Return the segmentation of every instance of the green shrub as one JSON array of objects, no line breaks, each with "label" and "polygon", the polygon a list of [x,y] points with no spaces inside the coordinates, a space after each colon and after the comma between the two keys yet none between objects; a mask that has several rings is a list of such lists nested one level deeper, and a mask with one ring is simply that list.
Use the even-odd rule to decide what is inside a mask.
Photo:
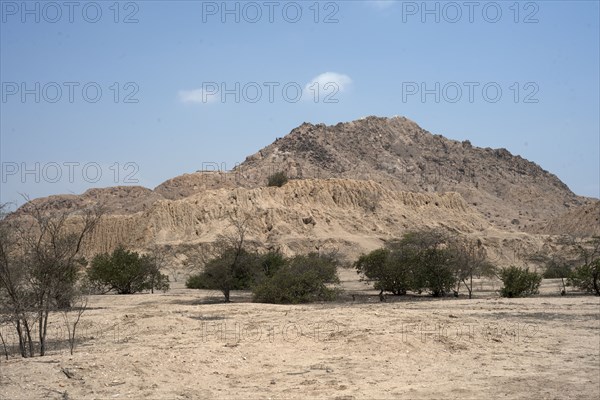
[{"label": "green shrub", "polygon": [[546,264],[546,268],[543,274],[543,279],[553,279],[566,278],[570,277],[571,273],[571,269],[569,265],[565,263],[561,263],[556,261],[551,260]]},{"label": "green shrub", "polygon": [[246,290],[251,288],[256,281],[260,271],[259,260],[258,256],[238,247],[228,246],[223,249],[218,256],[208,261],[201,273],[189,277],[186,283],[187,288],[220,290],[223,294],[226,302],[230,302],[230,292],[233,290]]},{"label": "green shrub", "polygon": [[271,187],[273,186],[280,187],[281,187],[288,182],[288,178],[286,174],[284,172],[280,171],[269,176],[268,179],[267,185]]},{"label": "green shrub", "polygon": [[515,297],[525,297],[539,293],[539,288],[542,278],[543,277],[535,272],[531,272],[527,269],[522,269],[515,266],[500,269],[500,277],[504,286],[500,289],[501,296],[510,298]]},{"label": "green shrub", "polygon": [[156,289],[165,291],[169,289],[169,281],[167,276],[161,273],[148,255],[141,256],[136,252],[132,252],[119,247],[110,254],[106,253],[97,255],[93,259],[90,267],[87,272],[87,278],[91,286],[101,292],[105,293],[113,290],[120,294],[130,294],[140,292],[146,290]]},{"label": "green shrub", "polygon": [[442,232],[433,230],[421,230],[407,233],[401,240],[389,242],[385,248],[376,250],[366,255],[362,255],[354,265],[358,272],[367,280],[373,281],[376,290],[391,292],[396,295],[403,295],[409,290],[417,292],[428,291],[434,296],[442,296],[451,291],[457,280],[455,254],[445,247],[450,240]]},{"label": "green shrub", "polygon": [[456,284],[457,280],[453,256],[447,249],[429,248],[419,252],[413,262],[414,276],[413,290],[420,291],[426,290],[435,297],[440,297],[445,295],[451,291]]},{"label": "green shrub", "polygon": [[279,268],[284,265],[286,261],[284,257],[280,252],[270,251],[261,256],[260,257],[260,264],[263,274],[267,277],[269,277],[276,273]]},{"label": "green shrub", "polygon": [[336,298],[338,290],[327,285],[339,283],[335,260],[327,256],[320,256],[315,253],[305,255],[299,255],[286,260],[271,276],[266,276],[254,289],[254,301],[258,302],[282,304],[291,304],[306,303],[318,301],[330,301]]},{"label": "green shrub", "polygon": [[388,249],[383,248],[372,251],[368,254],[360,256],[354,265],[358,273],[364,277],[364,280],[373,281],[375,290],[390,292],[396,295],[403,295],[412,288],[413,281],[411,268],[405,257],[401,254],[397,252],[393,252]]},{"label": "green shrub", "polygon": [[600,296],[600,257],[590,263],[579,266],[573,272],[569,280],[571,284],[583,290]]},{"label": "green shrub", "polygon": [[206,280],[203,274],[195,274],[190,276],[189,276],[185,284],[187,288],[192,289],[209,289],[209,284]]}]

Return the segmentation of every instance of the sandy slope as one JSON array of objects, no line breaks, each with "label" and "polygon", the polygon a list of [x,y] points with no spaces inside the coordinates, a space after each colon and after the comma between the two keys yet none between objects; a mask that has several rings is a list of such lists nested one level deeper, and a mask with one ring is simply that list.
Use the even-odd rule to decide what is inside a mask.
[{"label": "sandy slope", "polygon": [[[0,399],[62,398],[78,399],[131,398],[248,398],[252,399],[323,398],[347,399],[400,398],[532,398],[541,399],[562,398],[597,399],[600,393],[600,298],[588,296],[555,297],[556,282],[546,283],[541,297],[527,299],[498,299],[488,292],[473,300],[391,299],[383,304],[347,271],[341,275],[356,298],[354,302],[348,293],[342,303],[289,306],[245,303],[246,294],[238,293],[233,304],[213,304],[215,293],[177,288],[166,294],[123,296],[94,296],[82,323],[80,335],[83,341],[72,356],[56,342],[49,356],[29,359],[12,358],[0,361]],[[61,336],[56,323],[49,334],[53,338]],[[478,283],[475,287],[493,288]]]}]

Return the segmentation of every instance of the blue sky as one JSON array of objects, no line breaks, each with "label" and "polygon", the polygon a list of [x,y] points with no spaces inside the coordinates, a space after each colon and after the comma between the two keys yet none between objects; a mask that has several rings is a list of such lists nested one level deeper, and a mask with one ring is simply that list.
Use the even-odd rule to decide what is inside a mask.
[{"label": "blue sky", "polygon": [[80,193],[90,187],[137,183],[151,188],[172,177],[216,163],[228,169],[303,122],[335,124],[369,115],[408,117],[431,132],[484,147],[502,147],[535,162],[558,176],[577,194],[600,197],[599,54],[599,5],[598,1],[478,2],[466,7],[464,2],[323,1],[269,2],[138,1],[134,2],[74,2],[71,10],[61,2],[17,2],[1,0],[0,79],[2,83],[0,156],[2,165],[0,202],[22,202],[19,192],[35,197],[61,193]]}]

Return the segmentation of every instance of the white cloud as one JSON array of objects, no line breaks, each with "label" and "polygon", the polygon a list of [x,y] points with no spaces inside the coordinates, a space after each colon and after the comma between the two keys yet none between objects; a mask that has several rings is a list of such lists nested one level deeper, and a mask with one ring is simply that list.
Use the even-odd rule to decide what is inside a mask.
[{"label": "white cloud", "polygon": [[394,0],[369,0],[371,1],[367,1],[368,4],[378,9],[386,9],[392,6],[393,6],[396,1]]},{"label": "white cloud", "polygon": [[205,93],[203,89],[195,89],[191,90],[181,90],[178,92],[178,96],[181,102],[186,103],[200,103],[204,104],[211,103],[217,101],[217,96],[214,92],[212,93],[209,92]]},{"label": "white cloud", "polygon": [[324,99],[336,99],[336,95],[345,91],[352,85],[352,79],[347,75],[334,72],[325,72],[315,77],[309,82],[305,86],[303,94],[303,99],[312,99],[318,102]]}]

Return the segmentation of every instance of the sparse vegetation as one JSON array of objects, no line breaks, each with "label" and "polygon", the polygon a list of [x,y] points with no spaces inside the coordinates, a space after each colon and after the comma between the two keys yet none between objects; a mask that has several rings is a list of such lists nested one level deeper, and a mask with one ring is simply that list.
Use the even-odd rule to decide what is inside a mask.
[{"label": "sparse vegetation", "polygon": [[[230,234],[221,236],[214,247],[212,254],[205,262],[203,270],[190,276],[186,283],[187,288],[208,289],[216,289],[222,291],[226,303],[230,301],[231,290],[252,290],[254,294],[254,301],[273,303],[299,303],[332,300],[338,292],[327,285],[338,283],[336,254],[321,255],[314,253],[287,258],[277,251],[271,251],[264,254],[253,253],[246,250],[246,232],[251,219],[249,215],[243,215],[237,210],[229,216],[233,230]],[[197,260],[204,259],[201,255]]]},{"label": "sparse vegetation", "polygon": [[230,293],[234,290],[245,290],[250,289],[255,282],[260,266],[258,257],[242,248],[230,247],[226,247],[221,250],[219,255],[207,262],[203,271],[197,274],[190,276],[186,282],[187,288],[202,289],[213,289],[220,290],[223,294],[226,302],[230,302]]},{"label": "sparse vegetation", "polygon": [[527,258],[539,265],[545,265],[543,277],[546,279],[561,279],[562,286],[561,295],[567,295],[567,286],[573,286],[592,294],[600,295],[600,268],[598,265],[600,258],[600,237],[594,236],[590,238],[584,239],[569,235],[563,235],[556,242],[558,246],[553,249],[548,246],[534,254],[531,255]]},{"label": "sparse vegetation", "polygon": [[600,296],[600,236],[595,236],[588,240],[573,244],[573,252],[578,253],[580,265],[574,269],[569,281],[572,285],[576,286],[585,291]]},{"label": "sparse vegetation", "polygon": [[259,256],[246,250],[246,233],[252,216],[242,213],[236,209],[234,213],[229,215],[229,222],[234,231],[225,235],[221,235],[215,244],[211,256],[201,255],[199,260],[204,266],[202,271],[189,277],[186,283],[187,288],[220,290],[224,296],[225,302],[230,302],[230,295],[232,290],[238,290],[251,289],[261,273],[261,265]]},{"label": "sparse vegetation", "polygon": [[96,226],[102,214],[99,209],[73,210],[66,212],[49,212],[41,210],[35,203],[29,202],[21,208],[22,218],[19,225],[5,219],[4,207],[0,207],[0,300],[0,314],[6,315],[16,329],[21,357],[31,357],[35,355],[36,345],[34,336],[37,332],[40,357],[46,354],[46,341],[49,317],[53,312],[70,309],[74,300],[78,294],[76,283],[80,269],[84,262],[80,254],[83,241]]},{"label": "sparse vegetation", "polygon": [[426,229],[407,233],[402,239],[389,242],[385,248],[375,250],[368,254],[360,256],[354,265],[358,273],[362,275],[363,280],[372,281],[375,289],[380,290],[380,297],[385,292],[390,292],[396,295],[403,295],[410,291],[419,293],[426,291],[435,297],[444,296],[456,287],[455,295],[457,295],[461,282],[468,289],[469,298],[473,298],[473,276],[492,276],[495,269],[486,259],[486,252],[481,242],[451,237],[442,231]]},{"label": "sparse vegetation", "polygon": [[558,260],[552,259],[546,263],[546,267],[542,277],[545,279],[565,279],[570,277],[572,272],[571,266],[564,262]]},{"label": "sparse vegetation", "polygon": [[544,279],[561,279],[561,295],[567,295],[567,287],[570,283],[569,284],[569,279],[572,274],[572,267],[564,260],[552,258],[546,262],[545,269],[544,273],[542,275]]},{"label": "sparse vegetation", "polygon": [[404,295],[409,290],[416,292],[428,291],[435,297],[443,296],[450,291],[457,281],[454,268],[454,254],[447,247],[448,237],[440,231],[434,230],[421,230],[407,233],[401,240],[389,242],[384,249],[376,250],[366,255],[361,256],[355,264],[358,273],[363,275],[364,279],[374,282],[374,287],[380,291],[380,298],[384,292],[390,292],[396,295]]},{"label": "sparse vegetation", "polygon": [[360,256],[354,265],[358,273],[363,275],[363,280],[372,281],[376,290],[380,290],[380,293],[386,292],[390,292],[396,295],[404,295],[409,290],[413,289],[413,272],[408,258],[401,252],[397,251],[393,251],[387,248],[383,248],[372,251],[368,254]]},{"label": "sparse vegetation", "polygon": [[289,303],[293,304],[320,301],[329,301],[335,298],[338,291],[328,285],[339,283],[336,270],[337,264],[333,256],[320,256],[315,253],[286,258],[277,252],[269,252],[261,255],[250,253],[243,249],[238,253],[235,248],[227,248],[218,256],[208,261],[202,272],[190,276],[186,282],[186,287],[197,289],[216,289],[222,291],[226,302],[230,302],[230,295],[232,290],[253,290],[253,301],[268,303]]},{"label": "sparse vegetation", "polygon": [[480,240],[475,241],[464,239],[454,241],[451,248],[454,252],[455,258],[456,273],[458,281],[457,288],[457,294],[460,288],[460,282],[467,288],[469,299],[472,299],[473,289],[473,276],[482,276],[489,277],[494,276],[496,267],[487,260],[487,253]]},{"label": "sparse vegetation", "polygon": [[288,179],[287,175],[283,171],[279,171],[269,176],[268,179],[267,186],[273,187],[273,186],[277,187],[281,187],[287,183]]},{"label": "sparse vegetation", "polygon": [[500,291],[501,296],[510,298],[517,297],[525,297],[537,294],[541,283],[542,277],[541,275],[535,272],[530,272],[528,268],[524,269],[514,266],[502,268],[499,273],[499,278],[503,281],[503,286]]},{"label": "sparse vegetation", "polygon": [[407,246],[412,254],[411,259],[411,263],[415,272],[414,276],[413,290],[420,292],[427,291],[434,297],[440,297],[445,295],[451,291],[457,281],[455,273],[455,254],[447,248],[444,247],[444,237],[435,232],[426,232],[424,237],[420,232],[408,236],[404,240],[404,246]]},{"label": "sparse vegetation", "polygon": [[73,306],[61,310],[65,327],[67,331],[67,340],[69,344],[70,354],[73,355],[76,343],[77,327],[83,314],[87,310],[88,302],[88,297],[82,294],[75,299]]},{"label": "sparse vegetation", "polygon": [[141,256],[136,252],[129,251],[120,246],[110,254],[106,253],[95,256],[92,261],[90,267],[87,272],[87,278],[91,287],[102,293],[107,293],[111,291],[115,291],[119,294],[131,294],[154,289],[165,291],[169,290],[169,281],[167,276],[161,273],[157,265],[150,256],[146,255]]},{"label": "sparse vegetation", "polygon": [[600,257],[591,262],[575,268],[571,275],[569,282],[573,285],[587,292],[600,296]]}]

